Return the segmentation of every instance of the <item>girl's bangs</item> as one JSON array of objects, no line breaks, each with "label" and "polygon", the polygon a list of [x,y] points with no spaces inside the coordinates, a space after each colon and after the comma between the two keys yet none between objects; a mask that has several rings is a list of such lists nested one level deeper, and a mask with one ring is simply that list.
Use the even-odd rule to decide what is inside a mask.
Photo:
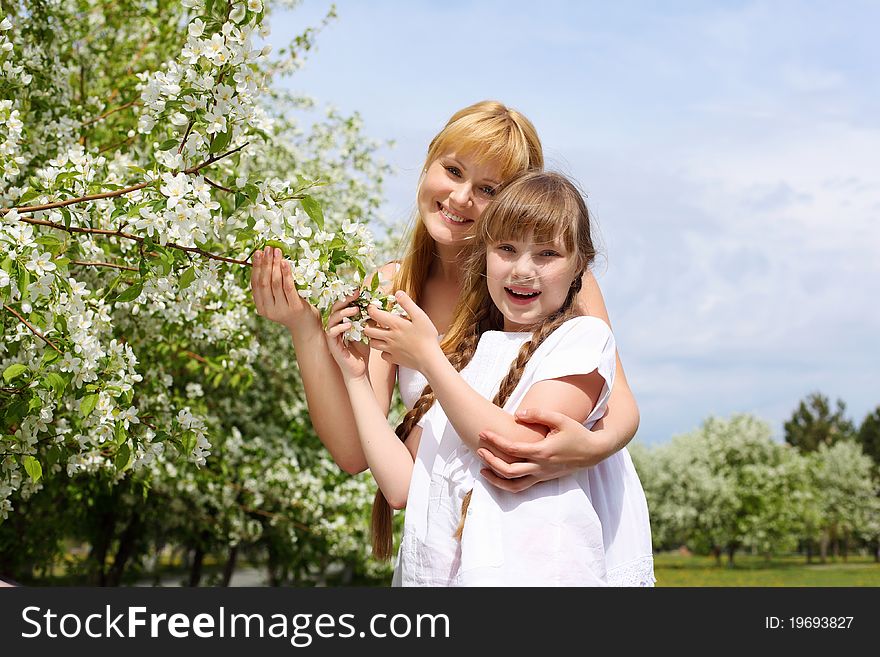
[{"label": "girl's bangs", "polygon": [[515,193],[504,194],[486,210],[478,223],[481,241],[488,245],[508,240],[517,241],[533,241],[537,243],[551,243],[560,237],[568,253],[574,253],[578,239],[576,233],[579,213],[576,205],[568,194],[562,194],[564,202],[560,203],[560,190],[547,188],[540,184],[518,184],[518,180],[510,184],[519,187]]}]

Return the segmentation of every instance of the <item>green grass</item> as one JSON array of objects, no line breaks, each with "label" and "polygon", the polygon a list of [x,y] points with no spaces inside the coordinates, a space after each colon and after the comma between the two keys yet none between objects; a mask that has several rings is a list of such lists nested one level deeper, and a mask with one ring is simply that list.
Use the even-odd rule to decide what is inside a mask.
[{"label": "green grass", "polygon": [[675,553],[655,554],[655,573],[658,587],[880,587],[880,566],[872,557],[851,555],[846,561],[839,557],[822,564],[816,559],[809,565],[801,555],[772,558],[768,560],[763,557],[740,554],[735,555],[733,567],[728,567],[726,556],[722,558],[720,566],[712,556],[687,556]]}]

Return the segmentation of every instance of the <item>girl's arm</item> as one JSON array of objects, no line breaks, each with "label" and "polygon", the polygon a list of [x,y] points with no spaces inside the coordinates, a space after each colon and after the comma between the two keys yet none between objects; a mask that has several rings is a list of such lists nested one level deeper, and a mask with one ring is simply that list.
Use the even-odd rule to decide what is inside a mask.
[{"label": "girl's arm", "polygon": [[[280,249],[267,248],[264,252],[254,253],[251,285],[257,312],[261,315],[286,326],[291,334],[304,387],[309,411],[316,433],[335,461],[345,472],[355,474],[367,468],[367,462],[357,437],[355,419],[341,375],[328,348],[319,312],[299,296],[294,286],[289,263],[283,262]],[[396,369],[377,355],[370,359],[370,379],[379,407],[387,413],[390,403]]]},{"label": "girl's arm", "polygon": [[351,408],[354,412],[357,436],[371,472],[391,506],[398,509],[405,507],[412,474],[414,459],[422,429],[411,432],[406,444],[400,441],[388,424],[384,413],[380,407],[374,394],[368,376],[369,347],[359,342],[346,342],[344,334],[350,326],[350,322],[335,312],[328,321],[326,340],[328,349],[338,366]]},{"label": "girl's arm", "polygon": [[[383,343],[399,364],[418,369],[427,379],[447,415],[463,442],[476,451],[480,445],[480,432],[486,429],[502,434],[513,442],[528,442],[542,438],[546,432],[542,428],[517,422],[514,417],[477,393],[460,375],[448,361],[437,340],[437,331],[430,319],[406,294],[398,291],[397,300],[409,315],[410,321],[379,311],[370,310],[371,316],[387,328],[370,331],[371,338]],[[535,405],[557,411],[582,422],[587,418],[599,397],[605,380],[595,371],[591,374],[570,376],[539,382],[531,387],[522,404]]]},{"label": "girl's arm", "polygon": [[406,441],[402,442],[391,428],[385,415],[379,407],[368,380],[364,378],[346,381],[346,386],[357,427],[357,434],[370,471],[392,508],[401,509],[405,507],[409,490],[414,464],[422,429],[417,426],[413,428]]}]

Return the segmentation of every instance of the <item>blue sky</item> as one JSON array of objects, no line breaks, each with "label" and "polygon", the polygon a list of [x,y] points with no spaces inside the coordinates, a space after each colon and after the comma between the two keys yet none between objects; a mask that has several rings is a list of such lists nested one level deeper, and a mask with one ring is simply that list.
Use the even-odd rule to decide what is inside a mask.
[{"label": "blue sky", "polygon": [[[549,166],[575,177],[587,191],[605,252],[595,271],[604,292],[626,371],[643,413],[638,439],[650,445],[695,428],[706,416],[751,412],[769,421],[778,435],[800,399],[815,389],[845,401],[856,423],[880,404],[880,71],[879,4],[871,2],[463,2],[342,1],[336,2],[339,17],[322,32],[304,67],[284,84],[347,112],[359,111],[368,136],[397,143],[382,155],[396,168],[386,187],[385,220],[405,222],[412,211],[416,181],[429,140],[456,109],[481,99],[495,98],[527,114],[541,134]],[[278,46],[321,19],[331,2],[307,0],[298,9],[273,14],[270,41]]]}]

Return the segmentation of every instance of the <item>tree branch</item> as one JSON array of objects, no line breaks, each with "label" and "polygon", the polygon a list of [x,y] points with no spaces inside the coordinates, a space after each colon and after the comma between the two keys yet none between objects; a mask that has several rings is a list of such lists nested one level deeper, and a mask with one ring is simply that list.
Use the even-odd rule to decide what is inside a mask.
[{"label": "tree branch", "polygon": [[116,112],[121,111],[135,105],[139,105],[139,103],[136,99],[121,106],[117,107],[89,120],[83,122],[82,126],[86,126],[100,121]]},{"label": "tree branch", "polygon": [[194,119],[191,119],[187,127],[186,131],[178,148],[178,154],[180,154],[184,147],[193,126],[195,121]]},{"label": "tree branch", "polygon": [[41,333],[29,322],[25,319],[17,312],[5,303],[4,302],[3,307],[4,308],[15,316],[33,333],[54,349],[59,354],[63,355],[63,352],[52,342]]},{"label": "tree branch", "polygon": [[103,267],[107,267],[131,271],[139,271],[138,268],[106,262],[98,262],[76,261],[75,260],[70,262],[70,264],[88,266]]},{"label": "tree branch", "polygon": [[219,190],[234,194],[236,192],[231,189],[218,184],[209,179],[205,176],[203,176],[206,183],[215,188]]},{"label": "tree branch", "polygon": [[[0,217],[14,209],[21,213],[29,213],[58,208],[83,202],[121,196],[154,184],[158,181],[149,181],[123,189],[95,194],[41,205],[10,208],[0,208]],[[247,142],[241,146],[220,155],[214,156],[199,165],[185,169],[182,173],[192,174],[220,160],[241,150],[250,143]],[[50,222],[45,225],[54,225]]]}]

